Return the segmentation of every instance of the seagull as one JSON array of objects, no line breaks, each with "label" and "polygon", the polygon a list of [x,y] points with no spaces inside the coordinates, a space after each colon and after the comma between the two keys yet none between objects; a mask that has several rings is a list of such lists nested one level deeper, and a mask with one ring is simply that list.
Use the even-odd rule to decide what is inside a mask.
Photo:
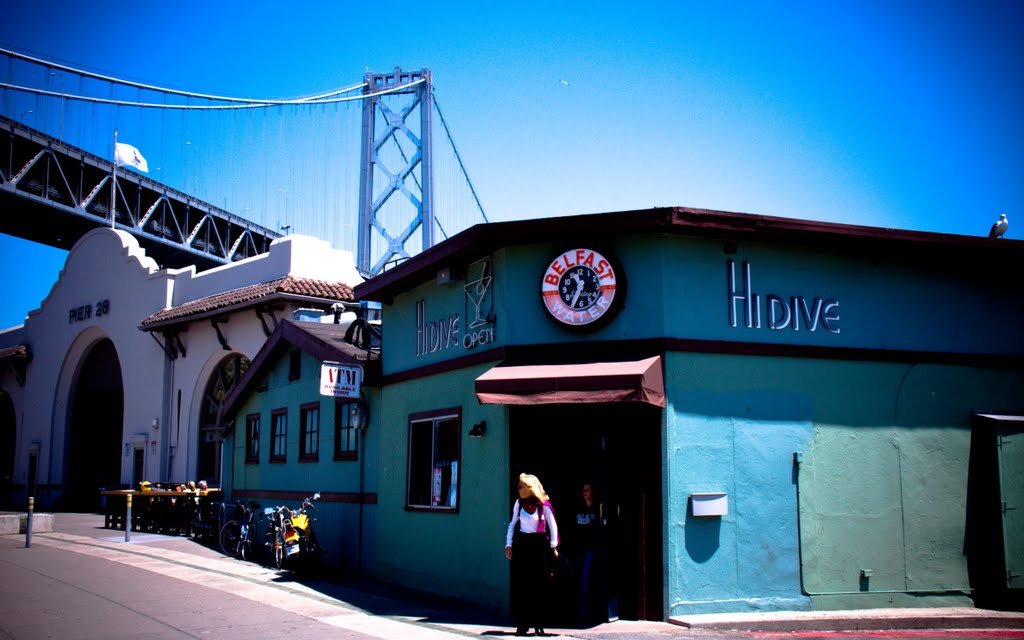
[{"label": "seagull", "polygon": [[562,79],[561,81],[560,79],[560,84],[564,86],[569,86],[570,84],[568,80]]},{"label": "seagull", "polygon": [[997,238],[1003,235],[1006,231],[1008,227],[1008,222],[1006,214],[1001,214],[999,220],[995,223],[992,226],[989,233],[989,238]]}]

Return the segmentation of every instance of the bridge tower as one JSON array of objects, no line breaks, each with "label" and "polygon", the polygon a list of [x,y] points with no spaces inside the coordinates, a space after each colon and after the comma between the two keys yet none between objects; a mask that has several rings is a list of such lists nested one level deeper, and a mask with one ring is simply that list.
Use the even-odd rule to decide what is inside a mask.
[{"label": "bridge tower", "polygon": [[[419,250],[425,250],[434,244],[432,133],[433,98],[431,74],[428,69],[409,72],[396,67],[394,73],[378,74],[368,72],[365,77],[362,126],[358,222],[357,268],[367,277],[381,273],[392,260],[410,258],[407,245],[417,231],[421,232]],[[414,214],[411,220],[395,213],[397,208],[393,202],[385,212],[386,204],[397,194],[401,194],[411,203]],[[411,96],[411,102],[395,111],[382,98],[396,95]],[[375,177],[385,178],[388,183],[380,189],[374,189]],[[411,130],[409,126],[418,110],[419,120],[418,132]],[[378,123],[378,115],[384,118]]]}]

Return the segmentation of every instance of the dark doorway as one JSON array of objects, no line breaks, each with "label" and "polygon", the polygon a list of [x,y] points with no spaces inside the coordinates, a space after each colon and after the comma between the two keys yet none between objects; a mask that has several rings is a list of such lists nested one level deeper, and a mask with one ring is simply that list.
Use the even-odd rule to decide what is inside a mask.
[{"label": "dark doorway", "polygon": [[100,507],[99,488],[118,487],[121,481],[121,460],[124,410],[122,378],[118,357],[112,341],[104,339],[95,344],[86,355],[72,390],[65,448],[66,471],[64,493],[56,508],[69,511],[97,511]]},{"label": "dark doorway", "polygon": [[1021,568],[1024,562],[1024,519],[1020,514],[1024,493],[1024,415],[975,414],[972,418],[972,426],[967,485],[965,548],[968,574],[976,606],[993,609],[1024,611],[1024,580]]},{"label": "dark doorway", "polygon": [[[580,501],[583,481],[593,486],[602,514],[602,547],[595,570],[609,618],[663,620],[663,578],[661,409],[641,403],[611,404],[542,405],[512,408],[510,435],[510,502],[515,499],[518,475],[523,472],[537,474],[551,497],[566,551],[571,552],[574,515]],[[556,603],[563,609],[571,608],[571,602]]]},{"label": "dark doorway", "polygon": [[132,476],[132,489],[139,489],[144,480],[145,458],[145,451],[144,447],[136,447],[134,450],[133,469]]},{"label": "dark doorway", "polygon": [[16,504],[13,496],[14,472],[17,432],[16,416],[13,403],[10,395],[4,392],[0,392],[0,509],[12,510],[21,506]]}]

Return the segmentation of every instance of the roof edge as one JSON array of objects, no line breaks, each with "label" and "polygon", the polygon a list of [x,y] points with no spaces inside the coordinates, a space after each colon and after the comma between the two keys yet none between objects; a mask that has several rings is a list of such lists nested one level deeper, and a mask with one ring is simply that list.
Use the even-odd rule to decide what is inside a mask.
[{"label": "roof edge", "polygon": [[781,240],[794,243],[821,242],[831,245],[849,245],[863,241],[863,250],[877,245],[885,248],[910,247],[971,251],[1024,252],[1024,241],[888,228],[686,207],[670,207],[480,224],[474,226],[420,253],[390,270],[352,287],[357,299],[389,303],[398,292],[430,280],[429,272],[445,263],[465,258],[471,253],[487,253],[498,247],[533,242],[539,237],[560,235],[586,222],[587,234],[663,232],[676,234],[739,240],[748,239]]},{"label": "roof edge", "polygon": [[241,399],[249,394],[256,381],[264,372],[265,365],[283,345],[291,345],[322,361],[329,360],[364,366],[363,362],[358,361],[347,354],[336,349],[332,345],[305,331],[293,321],[284,319],[278,325],[251,361],[249,366],[237,385],[225,396],[217,421],[222,423],[224,419],[234,414]]}]

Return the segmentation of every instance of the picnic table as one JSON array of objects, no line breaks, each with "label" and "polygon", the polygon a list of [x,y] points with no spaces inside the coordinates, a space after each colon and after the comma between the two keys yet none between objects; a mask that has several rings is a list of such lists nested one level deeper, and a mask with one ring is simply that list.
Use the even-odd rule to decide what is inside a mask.
[{"label": "picnic table", "polygon": [[216,538],[223,515],[223,506],[220,489],[212,488],[206,490],[184,491],[153,489],[149,490],[101,489],[100,494],[104,499],[104,528],[124,530],[127,511],[127,497],[132,496],[131,531],[158,533],[170,535],[185,535],[212,540]]}]

